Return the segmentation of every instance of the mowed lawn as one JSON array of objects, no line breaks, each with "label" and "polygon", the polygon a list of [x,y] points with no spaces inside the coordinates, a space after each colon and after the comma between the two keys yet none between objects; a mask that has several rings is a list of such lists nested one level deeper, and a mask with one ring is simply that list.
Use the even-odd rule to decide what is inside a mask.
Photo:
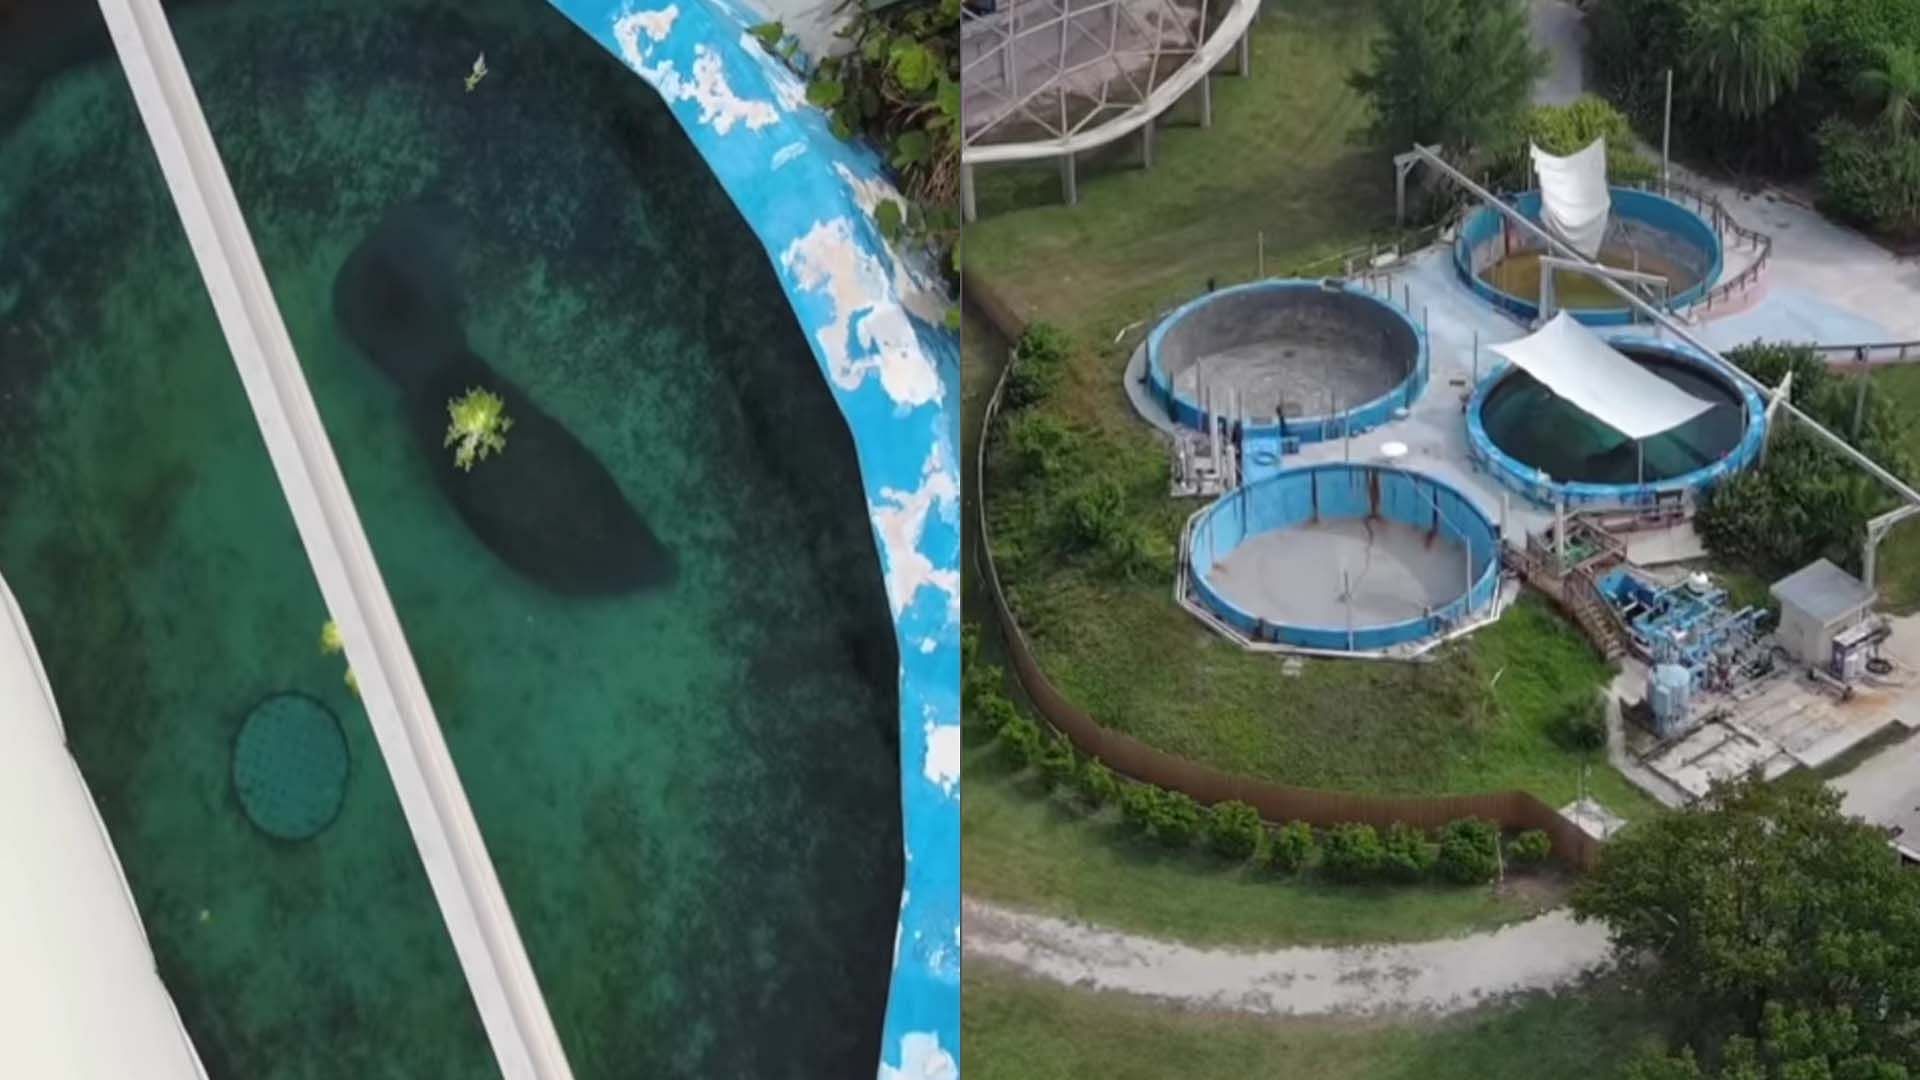
[{"label": "mowed lawn", "polygon": [[1137,167],[1137,138],[1081,161],[1079,206],[1061,205],[1056,164],[984,167],[977,177],[980,219],[965,229],[965,261],[1000,286],[1017,308],[1103,340],[1169,302],[1198,293],[1210,276],[1223,283],[1255,277],[1260,234],[1264,233],[1270,273],[1365,243],[1370,233],[1393,225],[1392,155],[1358,138],[1367,121],[1365,103],[1344,81],[1365,59],[1378,23],[1367,0],[1271,0],[1253,28],[1251,77],[1214,77],[1212,128],[1195,127],[1196,106],[1186,101],[1169,110],[1151,170]]},{"label": "mowed lawn", "polygon": [[1188,1077],[1311,1078],[1315,1080],[1611,1080],[1638,1043],[1658,1036],[1658,1016],[1638,998],[1610,981],[1552,996],[1539,995],[1483,1008],[1461,1017],[1389,1024],[1354,1020],[1283,1020],[1182,1010],[1163,1002],[1076,989],[1036,981],[985,961],[968,963],[963,978],[963,1044],[968,1075],[978,1080],[1165,1080]]}]

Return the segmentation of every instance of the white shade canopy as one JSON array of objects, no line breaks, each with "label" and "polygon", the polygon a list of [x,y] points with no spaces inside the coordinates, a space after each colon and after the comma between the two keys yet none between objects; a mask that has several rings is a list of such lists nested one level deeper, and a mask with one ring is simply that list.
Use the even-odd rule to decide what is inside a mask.
[{"label": "white shade canopy", "polygon": [[1530,144],[1530,152],[1542,199],[1541,221],[1557,236],[1591,259],[1598,256],[1607,226],[1610,204],[1605,141],[1601,137],[1574,154],[1563,157],[1551,155]]},{"label": "white shade canopy", "polygon": [[1680,426],[1714,407],[1639,365],[1563,311],[1531,336],[1490,346],[1491,350],[1529,373],[1553,393],[1631,440],[1642,440]]},{"label": "white shade canopy", "polygon": [[54,1080],[205,1080],[205,1075],[161,981],[138,914],[106,832],[72,758],[25,623],[4,581],[0,581],[0,746],[0,851],[6,854],[0,869],[0,1076]]}]

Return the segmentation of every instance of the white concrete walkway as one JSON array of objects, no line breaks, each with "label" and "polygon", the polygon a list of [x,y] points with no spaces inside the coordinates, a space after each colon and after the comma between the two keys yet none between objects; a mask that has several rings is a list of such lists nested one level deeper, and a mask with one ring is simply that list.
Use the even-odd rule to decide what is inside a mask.
[{"label": "white concrete walkway", "polygon": [[1605,929],[1597,924],[1578,924],[1563,909],[1492,932],[1405,945],[1289,948],[1260,951],[1203,949],[1033,914],[969,898],[963,909],[963,931],[968,957],[1001,960],[1033,975],[1078,988],[1135,994],[1190,1006],[1272,1016],[1354,1016],[1443,1015],[1466,1010],[1517,993],[1558,989],[1608,966],[1612,956]]}]

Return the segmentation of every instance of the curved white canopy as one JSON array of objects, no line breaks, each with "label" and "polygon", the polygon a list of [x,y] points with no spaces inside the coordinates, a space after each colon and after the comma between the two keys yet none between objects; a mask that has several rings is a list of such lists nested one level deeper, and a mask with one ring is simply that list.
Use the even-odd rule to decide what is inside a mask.
[{"label": "curved white canopy", "polygon": [[1552,392],[1631,440],[1643,440],[1681,425],[1714,407],[1634,363],[1563,310],[1537,332],[1515,341],[1489,346],[1490,349],[1528,372]]},{"label": "curved white canopy", "polygon": [[0,747],[0,925],[0,1076],[54,1080],[205,1080],[205,1075],[157,971],[142,925],[109,838],[65,742],[64,732],[25,622],[4,580],[0,580]]},{"label": "curved white canopy", "polygon": [[1605,141],[1601,137],[1574,154],[1563,157],[1551,155],[1530,144],[1530,152],[1542,199],[1542,222],[1558,236],[1590,259],[1598,257],[1607,226],[1610,207]]}]

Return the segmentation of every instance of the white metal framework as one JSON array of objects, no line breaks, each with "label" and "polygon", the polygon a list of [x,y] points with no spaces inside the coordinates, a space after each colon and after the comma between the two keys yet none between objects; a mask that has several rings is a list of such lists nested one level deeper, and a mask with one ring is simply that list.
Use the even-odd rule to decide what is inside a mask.
[{"label": "white metal framework", "polygon": [[1237,51],[1237,73],[1249,73],[1247,30],[1260,0],[978,0],[962,8],[961,69],[963,92],[963,212],[973,218],[972,170],[975,165],[1060,158],[1067,201],[1074,202],[1073,153],[1102,146],[1137,130],[1143,133],[1143,159],[1152,162],[1152,120],[1192,89],[1199,88],[1201,126],[1210,125],[1211,98],[1206,76],[1232,51]]}]

